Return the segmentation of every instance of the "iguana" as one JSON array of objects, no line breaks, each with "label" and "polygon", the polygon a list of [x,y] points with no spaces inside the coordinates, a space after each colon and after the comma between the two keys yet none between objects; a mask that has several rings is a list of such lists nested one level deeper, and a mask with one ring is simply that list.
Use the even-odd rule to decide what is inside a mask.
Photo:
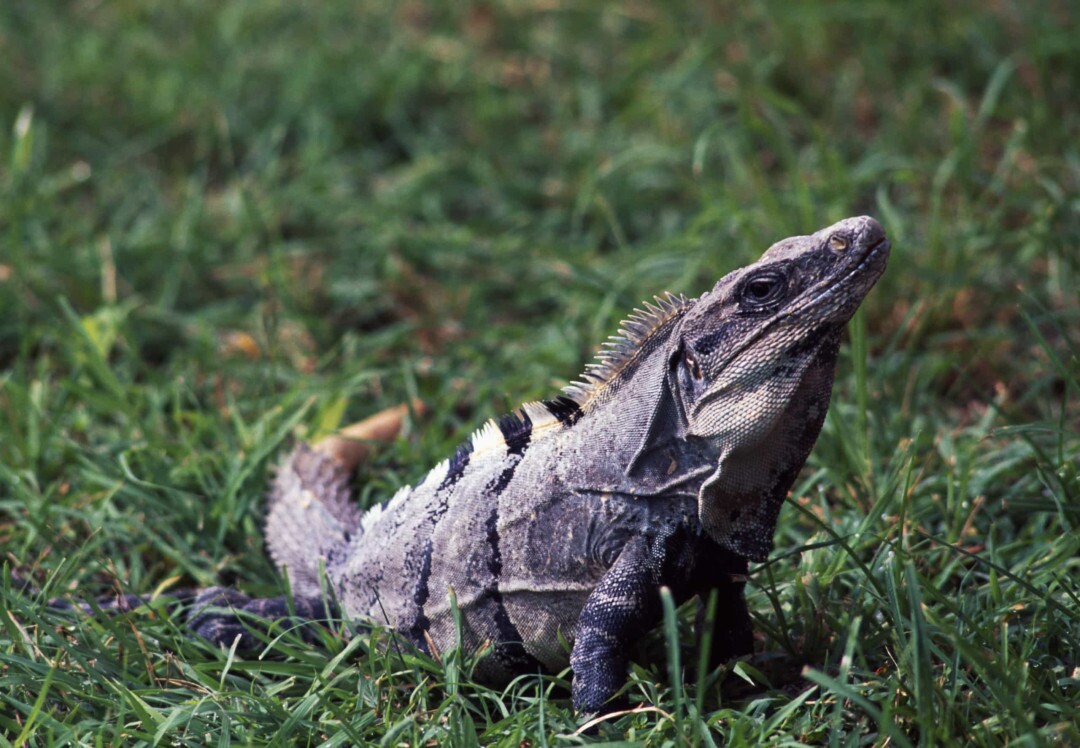
[{"label": "iguana", "polygon": [[227,645],[250,634],[246,624],[221,603],[264,616],[323,616],[322,574],[343,617],[385,624],[424,652],[453,647],[457,638],[448,591],[455,591],[465,648],[492,644],[475,677],[497,685],[522,672],[572,670],[572,703],[581,713],[609,710],[626,679],[628,647],[661,620],[660,586],[668,586],[677,603],[717,591],[719,613],[712,636],[714,663],[752,652],[751,625],[743,594],[749,560],[766,560],[781,505],[818,436],[829,404],[841,332],[886,266],[890,246],[880,225],[869,216],[844,220],[809,236],[790,237],[770,247],[757,262],[727,275],[698,299],[666,294],[633,313],[581,377],[553,400],[527,403],[509,415],[486,423],[414,487],[404,487],[388,501],[363,513],[350,501],[348,469],[320,450],[300,444],[280,465],[270,491],[265,540],[276,564],[289,575],[294,599],[251,600],[235,592],[211,591],[188,622],[197,633]]}]

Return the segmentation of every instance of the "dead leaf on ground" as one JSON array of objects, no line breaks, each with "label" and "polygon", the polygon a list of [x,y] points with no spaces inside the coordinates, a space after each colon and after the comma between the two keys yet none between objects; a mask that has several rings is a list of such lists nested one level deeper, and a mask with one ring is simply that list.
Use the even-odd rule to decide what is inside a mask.
[{"label": "dead leaf on ground", "polygon": [[404,403],[384,410],[361,421],[340,429],[337,433],[324,438],[314,444],[314,448],[334,458],[351,471],[368,456],[373,443],[381,442],[386,443],[396,438],[400,432],[405,418],[410,411],[418,415],[424,413],[424,404],[418,399],[406,404]]}]

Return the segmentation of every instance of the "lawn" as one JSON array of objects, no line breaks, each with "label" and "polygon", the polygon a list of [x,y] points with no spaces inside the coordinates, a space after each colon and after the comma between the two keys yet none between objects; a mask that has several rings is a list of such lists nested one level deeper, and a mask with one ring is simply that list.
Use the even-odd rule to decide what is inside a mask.
[{"label": "lawn", "polygon": [[[0,745],[563,745],[621,740],[656,745],[1080,745],[1080,5],[1068,2],[808,2],[567,4],[527,0],[457,3],[277,0],[38,2],[0,4],[0,545]],[[688,631],[694,611],[677,610],[643,647],[626,693],[639,709],[581,731],[562,677],[525,676],[501,691],[470,682],[476,652],[444,652],[438,660],[384,646],[386,631],[346,639],[327,631],[319,647],[285,634],[256,654],[228,652],[185,636],[181,619],[157,603],[126,614],[78,616],[47,608],[46,599],[224,584],[263,597],[285,591],[260,539],[265,490],[272,464],[292,444],[417,397],[428,407],[360,468],[356,492],[366,507],[419,479],[485,419],[559,392],[632,308],[663,290],[697,295],[779,239],[864,213],[878,217],[894,242],[890,268],[849,327],[827,424],[783,511],[771,562],[752,566],[748,596],[757,635],[753,659],[698,673]],[[34,583],[40,595],[12,589],[11,571]]]}]

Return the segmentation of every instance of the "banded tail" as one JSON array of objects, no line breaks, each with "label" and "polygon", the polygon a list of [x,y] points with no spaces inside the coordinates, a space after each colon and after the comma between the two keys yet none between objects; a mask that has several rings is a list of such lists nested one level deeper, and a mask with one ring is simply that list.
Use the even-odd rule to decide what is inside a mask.
[{"label": "banded tail", "polygon": [[269,554],[280,569],[288,569],[293,593],[299,596],[320,596],[320,566],[328,563],[336,553],[344,552],[353,537],[360,533],[363,513],[355,504],[348,485],[351,472],[366,455],[370,441],[389,441],[396,437],[407,412],[422,413],[423,405],[418,401],[384,410],[313,445],[299,444],[282,462],[271,486],[265,532]]}]

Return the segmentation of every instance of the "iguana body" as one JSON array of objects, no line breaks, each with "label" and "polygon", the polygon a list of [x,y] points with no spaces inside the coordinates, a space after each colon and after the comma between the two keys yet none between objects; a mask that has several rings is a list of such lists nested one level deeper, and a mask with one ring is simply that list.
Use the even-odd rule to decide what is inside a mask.
[{"label": "iguana body", "polygon": [[[820,431],[829,402],[840,335],[846,323],[885,268],[889,246],[878,223],[867,217],[847,219],[811,236],[789,238],[771,247],[758,262],[729,274],[697,300],[668,296],[632,316],[582,378],[554,401],[527,404],[511,415],[484,425],[452,456],[382,506],[362,514],[349,499],[347,471],[331,457],[301,445],[284,461],[273,483],[265,537],[274,560],[288,572],[300,613],[321,614],[320,574],[324,573],[344,617],[387,624],[419,649],[449,649],[457,642],[448,591],[455,590],[467,649],[491,642],[493,652],[479,663],[478,678],[500,683],[521,672],[573,668],[573,701],[582,712],[605,709],[625,681],[628,647],[660,619],[659,588],[667,585],[678,602],[716,590],[721,597],[713,643],[714,662],[751,651],[750,620],[742,597],[748,560],[764,561],[770,551],[778,510]],[[199,612],[190,623],[201,634],[228,644],[244,629],[229,615]],[[280,601],[248,601],[227,592],[227,602],[265,615],[286,612]]]},{"label": "iguana body", "polygon": [[601,709],[624,682],[627,647],[659,620],[659,586],[669,586],[677,602],[718,589],[722,599],[717,646],[722,657],[751,650],[749,619],[741,596],[747,559],[766,559],[780,506],[817,437],[828,406],[841,330],[885,267],[889,246],[878,223],[866,217],[849,219],[810,236],[789,238],[771,247],[757,263],[727,275],[697,301],[668,296],[632,316],[580,382],[555,401],[527,404],[511,415],[484,425],[450,458],[382,506],[361,514],[349,500],[345,473],[331,458],[301,446],[285,462],[273,483],[266,540],[277,564],[288,569],[295,594],[317,598],[322,567],[345,616],[388,624],[420,649],[453,647],[456,639],[447,590],[454,589],[468,649],[491,641],[494,653],[480,662],[479,677],[501,682],[520,672],[573,668],[575,707],[588,711]]}]

